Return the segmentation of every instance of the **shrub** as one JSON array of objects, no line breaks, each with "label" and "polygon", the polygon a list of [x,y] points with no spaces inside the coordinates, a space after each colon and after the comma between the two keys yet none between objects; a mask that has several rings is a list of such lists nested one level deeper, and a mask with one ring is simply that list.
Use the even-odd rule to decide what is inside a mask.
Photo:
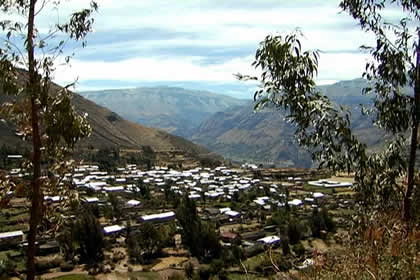
[{"label": "shrub", "polygon": [[74,268],[74,264],[70,262],[62,262],[60,265],[60,270],[64,272],[68,272],[73,270]]},{"label": "shrub", "polygon": [[285,272],[289,271],[292,267],[292,263],[290,259],[290,258],[283,256],[281,257],[280,257],[276,264],[280,271]]},{"label": "shrub", "polygon": [[184,280],[185,278],[182,274],[178,272],[176,272],[172,273],[169,277],[168,275],[168,280]]},{"label": "shrub", "polygon": [[323,231],[334,232],[336,227],[335,223],[331,217],[329,216],[328,211],[324,208],[319,212],[317,208],[314,208],[312,214],[310,223],[313,237],[321,237],[321,231]]},{"label": "shrub", "polygon": [[297,256],[301,257],[304,256],[305,252],[305,250],[304,246],[300,243],[297,244],[293,246],[293,250]]},{"label": "shrub", "polygon": [[194,273],[194,267],[192,263],[190,262],[189,262],[185,265],[184,269],[185,275],[187,279],[193,279]]},{"label": "shrub", "polygon": [[290,252],[289,239],[286,237],[282,238],[281,237],[280,244],[282,249],[283,255],[288,255]]},{"label": "shrub", "polygon": [[35,262],[36,271],[40,272],[44,272],[49,270],[53,268],[60,267],[60,266],[62,262],[62,258],[61,257],[57,257],[50,260],[39,260]]},{"label": "shrub", "polygon": [[9,256],[4,260],[0,260],[0,277],[3,276],[11,276],[15,274],[17,266],[15,262],[11,260]]},{"label": "shrub", "polygon": [[103,259],[103,249],[105,245],[104,240],[102,228],[99,223],[96,217],[89,211],[84,211],[79,216],[75,223],[74,228],[75,239],[79,246],[80,256],[81,254],[81,259],[90,263],[94,263],[99,261]]},{"label": "shrub", "polygon": [[301,224],[296,220],[295,219],[291,219],[289,222],[287,232],[288,237],[291,244],[295,244],[299,242],[301,240],[302,236],[303,228]]}]

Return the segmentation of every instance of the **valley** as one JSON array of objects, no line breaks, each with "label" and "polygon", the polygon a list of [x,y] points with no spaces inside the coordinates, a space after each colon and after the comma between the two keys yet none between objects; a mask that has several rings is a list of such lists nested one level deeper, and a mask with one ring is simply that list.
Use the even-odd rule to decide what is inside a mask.
[{"label": "valley", "polygon": [[[315,186],[313,181],[330,178],[331,174],[327,170],[305,169],[262,169],[252,165],[238,167],[220,166],[205,168],[198,165],[180,170],[165,166],[155,166],[149,169],[133,164],[118,166],[112,171],[105,171],[92,162],[77,166],[63,177],[63,181],[77,197],[78,204],[68,204],[62,194],[45,192],[46,218],[51,222],[64,217],[55,236],[46,226],[40,233],[38,245],[37,270],[42,279],[61,279],[66,276],[70,279],[99,279],[136,277],[140,279],[161,279],[165,277],[177,277],[184,278],[191,274],[201,278],[205,275],[225,275],[231,279],[263,279],[278,272],[287,275],[304,275],[316,260],[312,251],[317,251],[320,256],[329,254],[342,247],[354,203],[351,177],[334,177],[329,180],[350,182],[345,186]],[[26,211],[30,201],[18,194],[9,201],[10,207],[0,214],[0,256],[7,256],[7,272],[11,276],[18,276],[24,273],[23,258],[29,218]],[[99,250],[100,255],[90,255],[94,263],[88,261],[82,250],[84,242],[79,226],[86,215],[94,215],[98,221],[97,228],[84,233],[96,244],[91,250]],[[12,168],[20,165],[18,160],[10,160],[7,167],[9,176],[13,182],[25,182],[29,173],[21,168]],[[216,243],[204,236],[205,229],[188,233],[188,227],[194,227],[194,222],[206,226],[214,223]],[[328,222],[328,227],[314,223],[317,214]],[[282,263],[281,268],[270,266],[270,257]],[[190,234],[198,234],[203,241],[190,242]],[[73,241],[63,238],[68,232],[74,237]],[[141,238],[137,234],[146,234],[154,230],[154,234]],[[69,247],[68,242],[76,242],[76,247]],[[192,224],[185,224],[187,218]],[[87,228],[93,225],[84,224]],[[149,247],[145,244],[156,244]],[[269,258],[266,250],[270,251]]]},{"label": "valley", "polygon": [[[238,99],[215,93],[189,90],[171,87],[155,87],[153,88],[119,89],[90,92],[81,92],[82,96],[110,109],[131,121],[144,125],[154,127],[183,137],[208,149],[230,160],[241,162],[251,161],[266,166],[291,167],[313,167],[317,164],[312,161],[310,154],[299,147],[294,137],[294,128],[285,121],[286,113],[275,108],[266,108],[257,112],[253,110],[253,101],[244,99]],[[362,88],[366,86],[366,81],[359,79],[344,81],[330,85],[320,86],[319,90],[323,92],[337,104],[348,107],[352,114],[352,127],[360,138],[365,143],[373,150],[378,150],[390,137],[374,127],[372,121],[362,115],[360,109],[360,104],[367,106],[372,103],[370,96],[361,95]]]}]

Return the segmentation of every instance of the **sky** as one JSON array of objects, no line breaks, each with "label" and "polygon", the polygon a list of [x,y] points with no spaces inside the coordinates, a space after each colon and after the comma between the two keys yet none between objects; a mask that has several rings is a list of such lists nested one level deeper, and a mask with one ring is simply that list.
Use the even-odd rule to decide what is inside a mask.
[{"label": "sky", "polygon": [[[299,28],[305,36],[302,43],[304,49],[319,49],[321,53],[317,84],[325,84],[361,77],[368,55],[359,51],[359,45],[372,43],[372,38],[362,32],[356,22],[338,8],[339,1],[332,0],[153,0],[98,0],[99,10],[95,15],[94,32],[88,35],[86,48],[71,43],[66,48],[75,53],[70,66],[59,66],[54,77],[56,82],[63,85],[77,79],[77,91],[160,85],[178,86],[213,91],[242,98],[251,98],[254,87],[237,80],[233,74],[259,74],[251,66],[259,43],[269,34],[287,34]],[[70,12],[87,6],[88,0],[63,1],[59,10],[45,8],[37,19],[42,34],[55,22],[62,21]]]}]

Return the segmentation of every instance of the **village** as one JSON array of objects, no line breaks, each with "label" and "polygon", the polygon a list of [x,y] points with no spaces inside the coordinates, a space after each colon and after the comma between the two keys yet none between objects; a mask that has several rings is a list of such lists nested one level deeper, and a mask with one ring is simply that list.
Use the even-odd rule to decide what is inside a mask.
[{"label": "village", "polygon": [[[250,275],[256,279],[269,276],[277,271],[297,271],[310,268],[314,263],[314,252],[320,252],[339,247],[351,216],[354,203],[351,177],[335,177],[325,170],[309,169],[290,169],[263,168],[247,163],[240,166],[220,166],[213,168],[196,167],[183,170],[179,170],[163,166],[155,166],[147,170],[134,164],[118,167],[114,173],[101,170],[98,165],[92,163],[77,166],[61,180],[70,186],[71,192],[66,194],[44,193],[45,214],[62,226],[79,218],[75,209],[93,209],[100,225],[104,241],[103,257],[99,265],[88,265],[76,252],[71,252],[61,240],[60,233],[50,229],[51,225],[42,227],[38,240],[38,270],[47,278],[75,273],[97,275],[112,273],[136,275],[141,279],[142,275],[150,274],[164,276],[150,279],[175,279],[170,275],[181,275],[179,279],[190,278],[195,274],[202,279],[206,273],[222,279],[249,279],[243,277]],[[8,194],[10,198],[9,207],[0,213],[0,271],[3,275],[18,276],[24,272],[24,258],[29,218],[27,198],[10,190]],[[210,253],[199,257],[185,242],[186,229],[182,227],[179,207],[186,200],[195,208],[200,223],[211,224],[223,253],[217,255],[222,262],[217,263]],[[165,232],[164,242],[148,242],[157,248],[148,251],[141,248],[136,252],[141,258],[135,256],[128,240],[130,234],[144,228],[145,224],[152,225],[159,232]],[[8,171],[8,178],[23,178],[30,175],[20,168],[13,168]],[[18,160],[20,155],[10,155],[11,160]],[[77,204],[69,203],[71,193]]]}]

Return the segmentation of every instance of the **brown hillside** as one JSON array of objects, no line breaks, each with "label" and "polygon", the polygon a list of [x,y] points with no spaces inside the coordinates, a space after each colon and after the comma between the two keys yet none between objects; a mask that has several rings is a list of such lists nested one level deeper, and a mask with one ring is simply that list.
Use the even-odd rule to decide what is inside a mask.
[{"label": "brown hillside", "polygon": [[[184,139],[159,130],[132,123],[125,120],[115,113],[88,100],[75,93],[73,99],[73,104],[78,112],[88,114],[88,120],[92,128],[92,133],[90,137],[81,141],[80,146],[92,146],[96,148],[101,148],[111,146],[118,146],[122,148],[133,149],[138,149],[142,146],[149,145],[156,151],[179,150],[191,156],[196,156],[209,153],[207,150]],[[0,145],[5,144],[12,146],[19,146],[23,144],[22,140],[16,136],[14,128],[3,120],[0,124]],[[8,98],[0,90],[0,105]],[[54,84],[53,91],[59,86]],[[21,76],[25,76],[24,72]]]}]

